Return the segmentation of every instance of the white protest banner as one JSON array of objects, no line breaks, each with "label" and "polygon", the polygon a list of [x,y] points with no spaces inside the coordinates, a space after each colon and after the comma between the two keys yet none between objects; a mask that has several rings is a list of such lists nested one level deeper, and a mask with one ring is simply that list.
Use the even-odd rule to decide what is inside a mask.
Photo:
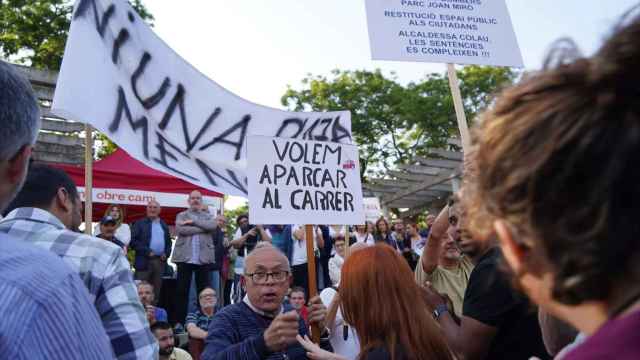
[{"label": "white protest banner", "polygon": [[[173,193],[155,192],[131,189],[107,188],[93,188],[92,195],[93,203],[101,203],[131,205],[146,206],[148,202],[154,200],[161,204],[162,207],[167,207],[188,208],[188,194],[180,193]],[[223,198],[204,195],[203,198],[203,203],[214,208],[217,212],[223,209]],[[77,187],[81,200],[85,202],[85,187]]]},{"label": "white protest banner", "polygon": [[252,223],[259,224],[339,224],[344,225],[363,224],[365,220],[358,157],[358,150],[356,146],[336,143],[258,136],[250,136],[247,145],[249,188],[249,217]]},{"label": "white protest banner", "polygon": [[374,60],[389,60],[507,66],[523,67],[523,61],[507,8],[504,0],[366,0],[366,8],[372,56]]},{"label": "white protest banner", "polygon": [[363,199],[363,203],[365,211],[365,217],[366,221],[370,221],[375,223],[382,215],[382,211],[378,197],[367,197]]},{"label": "white protest banner", "polygon": [[[342,143],[351,143],[350,112],[312,113],[287,112],[254,104],[231,93],[206,77],[180,57],[159,38],[150,29],[125,0],[78,0],[75,6],[70,30],[52,107],[53,112],[68,119],[90,123],[134,157],[149,166],[203,187],[226,194],[247,196],[245,141],[248,134],[253,134]],[[220,56],[230,56],[221,52]]]}]

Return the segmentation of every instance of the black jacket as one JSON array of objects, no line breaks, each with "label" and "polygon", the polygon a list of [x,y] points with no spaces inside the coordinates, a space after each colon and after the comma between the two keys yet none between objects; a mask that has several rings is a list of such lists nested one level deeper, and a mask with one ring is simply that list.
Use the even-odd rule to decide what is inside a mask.
[{"label": "black jacket", "polygon": [[[132,227],[132,236],[130,245],[135,251],[135,262],[134,266],[137,271],[144,271],[148,270],[148,264],[150,248],[151,234],[151,229],[152,221],[148,218],[144,218],[134,223]],[[164,253],[167,259],[171,256],[172,244],[169,229],[166,223],[161,219],[159,219],[160,223],[165,235],[165,249]]]}]

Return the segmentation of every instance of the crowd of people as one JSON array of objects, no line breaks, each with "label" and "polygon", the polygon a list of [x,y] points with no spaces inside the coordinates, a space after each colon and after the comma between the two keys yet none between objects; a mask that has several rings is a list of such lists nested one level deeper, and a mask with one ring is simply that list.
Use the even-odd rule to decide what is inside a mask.
[{"label": "crowd of people", "polygon": [[[596,54],[587,58],[567,58],[568,51],[555,52],[543,71],[528,74],[513,87],[504,90],[473,128],[472,150],[465,154],[463,186],[437,214],[429,214],[422,230],[414,221],[382,218],[358,226],[313,226],[309,243],[304,225],[253,225],[246,214],[233,219],[209,212],[197,189],[188,194],[188,208],[176,216],[174,228],[161,219],[161,203],[149,201],[146,216],[128,225],[124,207],[112,204],[95,228],[95,237],[80,232],[82,203],[76,186],[66,172],[48,165],[29,162],[41,123],[38,106],[29,83],[8,64],[0,61],[0,211],[4,216],[0,223],[0,351],[3,357],[21,359],[356,359],[640,359],[640,307],[639,226],[635,218],[640,202],[640,170],[635,161],[640,153],[640,74],[635,67],[640,61],[640,18],[631,10]],[[318,276],[316,286],[309,286],[307,244],[313,244]],[[171,309],[162,307],[159,302],[167,278],[175,278]],[[235,234],[226,234],[227,220],[237,223]],[[322,290],[318,296],[309,296],[310,287]],[[309,339],[312,333],[319,336],[318,344]]]}]

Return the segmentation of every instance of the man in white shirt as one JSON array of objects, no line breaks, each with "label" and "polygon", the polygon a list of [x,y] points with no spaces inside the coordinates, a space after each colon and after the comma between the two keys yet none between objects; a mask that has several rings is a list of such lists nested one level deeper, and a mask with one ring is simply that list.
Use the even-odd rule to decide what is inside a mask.
[{"label": "man in white shirt", "polygon": [[[308,266],[306,234],[305,225],[292,225],[292,240],[292,252],[291,267],[293,279],[293,286],[299,286],[305,289],[305,293],[309,294],[308,271]],[[318,248],[324,247],[324,241],[321,230],[318,226],[313,226],[314,240],[314,253],[318,258]]]}]

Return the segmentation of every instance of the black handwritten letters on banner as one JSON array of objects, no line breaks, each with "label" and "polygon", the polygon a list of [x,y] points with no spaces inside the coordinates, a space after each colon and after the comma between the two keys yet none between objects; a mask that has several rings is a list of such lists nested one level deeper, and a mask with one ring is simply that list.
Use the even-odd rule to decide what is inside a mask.
[{"label": "black handwritten letters on banner", "polygon": [[359,169],[357,147],[338,143],[310,141],[286,138],[274,138],[259,136],[250,136],[247,145],[249,184],[249,197],[250,217],[254,223],[283,224],[301,223],[306,224],[364,224],[364,210]]},{"label": "black handwritten letters on banner", "polygon": [[288,112],[257,105],[236,96],[204,76],[181,58],[151,31],[125,0],[79,0],[75,7],[70,31],[52,107],[54,112],[69,119],[90,123],[136,158],[150,166],[201,186],[227,194],[247,196],[246,159],[246,140],[248,135],[259,135],[347,144],[352,142],[349,112],[311,113]]}]

